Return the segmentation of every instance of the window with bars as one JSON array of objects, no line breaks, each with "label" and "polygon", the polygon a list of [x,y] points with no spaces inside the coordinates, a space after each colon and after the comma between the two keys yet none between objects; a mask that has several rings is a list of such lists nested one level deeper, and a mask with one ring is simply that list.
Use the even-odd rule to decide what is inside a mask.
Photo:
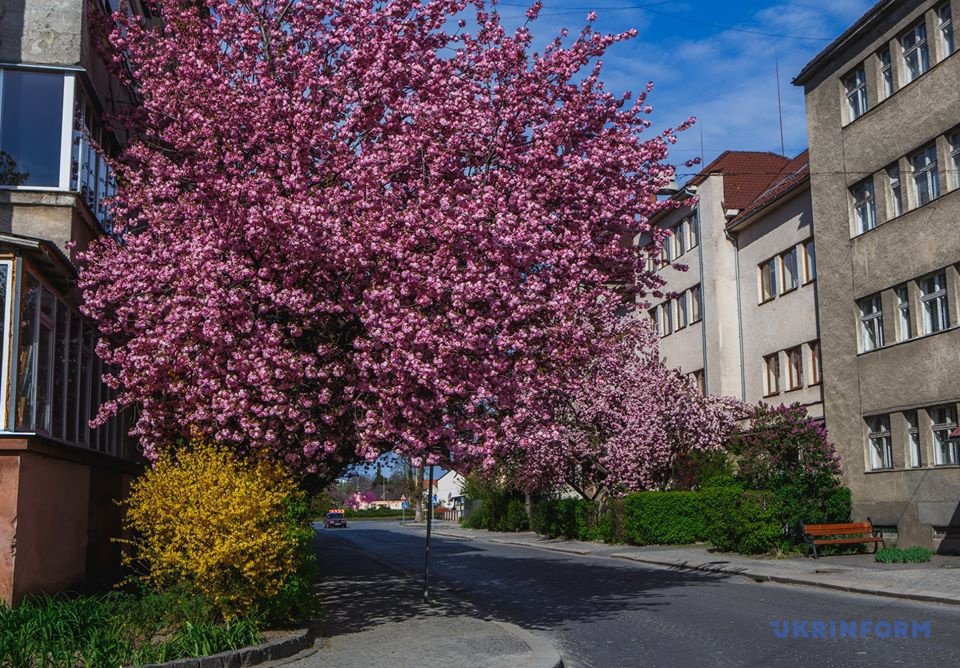
[{"label": "window with bars", "polygon": [[868,109],[868,99],[864,66],[860,66],[843,80],[846,92],[849,120],[855,120],[864,114]]},{"label": "window with bars", "polygon": [[780,390],[780,375],[779,352],[763,357],[765,373],[765,396],[770,396],[778,394]]},{"label": "window with bars", "polygon": [[950,438],[950,433],[957,428],[955,405],[930,408],[928,412],[932,423],[931,430],[933,438],[935,465],[955,465],[960,463],[960,457],[958,457],[958,442]]},{"label": "window with bars", "polygon": [[870,466],[872,470],[880,470],[893,468],[892,447],[889,423],[889,416],[878,416],[867,419],[869,434],[868,438]]},{"label": "window with bars", "polygon": [[904,75],[907,83],[915,80],[929,69],[929,54],[925,22],[922,20],[900,38],[904,68]]},{"label": "window with bars", "polygon": [[949,320],[945,271],[940,273],[920,279],[921,304],[924,324],[924,334],[930,334],[941,331],[949,327]]},{"label": "window with bars", "polygon": [[910,160],[913,170],[914,193],[917,206],[922,206],[939,197],[940,193],[936,146],[932,144],[913,155]]},{"label": "window with bars", "polygon": [[900,285],[895,290],[897,301],[897,337],[898,341],[904,341],[910,339],[912,335],[910,318],[909,293],[907,285]]},{"label": "window with bars", "polygon": [[870,177],[851,188],[851,194],[853,201],[856,234],[862,234],[876,227],[876,208],[875,203],[873,179]]},{"label": "window with bars", "polygon": [[861,332],[861,352],[867,352],[884,346],[883,333],[882,305],[880,295],[875,295],[859,301]]}]

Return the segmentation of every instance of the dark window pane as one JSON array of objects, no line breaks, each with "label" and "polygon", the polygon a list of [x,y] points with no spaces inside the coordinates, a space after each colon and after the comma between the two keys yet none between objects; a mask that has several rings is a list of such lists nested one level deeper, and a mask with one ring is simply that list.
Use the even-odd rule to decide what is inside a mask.
[{"label": "dark window pane", "polygon": [[36,279],[27,273],[22,289],[19,318],[19,340],[17,358],[17,367],[15,429],[19,431],[33,431],[35,427],[34,416],[36,380],[37,354],[36,317],[39,306],[41,287]]},{"label": "dark window pane", "polygon": [[64,415],[66,408],[66,382],[68,367],[68,356],[67,352],[68,338],[68,321],[70,313],[65,304],[58,299],[56,309],[55,352],[53,385],[54,389],[52,403],[53,408],[52,417],[52,434],[57,438],[64,439]]},{"label": "dark window pane", "polygon": [[80,345],[81,321],[79,316],[72,314],[69,331],[69,360],[67,384],[67,407],[66,440],[73,443],[78,442],[77,428],[80,379],[81,368],[80,361]]},{"label": "dark window pane", "polygon": [[58,186],[60,170],[60,149],[63,107],[63,75],[11,70],[4,70],[3,74],[2,99],[2,112],[0,120],[0,182],[6,185]]}]

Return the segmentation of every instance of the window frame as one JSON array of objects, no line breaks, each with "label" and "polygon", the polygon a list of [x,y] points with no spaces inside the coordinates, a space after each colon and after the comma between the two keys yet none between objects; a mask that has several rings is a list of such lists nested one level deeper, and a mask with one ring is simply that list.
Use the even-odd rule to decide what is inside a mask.
[{"label": "window frame", "polygon": [[676,331],[686,328],[689,323],[688,318],[689,313],[687,305],[686,292],[682,292],[674,301],[676,302]]},{"label": "window frame", "polygon": [[867,419],[868,437],[868,457],[871,471],[890,470],[894,468],[889,414],[881,416],[873,416]]},{"label": "window frame", "polygon": [[947,140],[950,151],[950,164],[948,186],[952,189],[960,188],[960,129],[948,134]]},{"label": "window frame", "polygon": [[796,347],[786,350],[785,353],[787,364],[787,385],[786,389],[788,392],[804,388],[803,350],[801,345]]},{"label": "window frame", "polygon": [[865,68],[862,62],[859,66],[847,74],[843,79],[843,83],[847,105],[848,122],[853,122],[865,114],[870,109]]},{"label": "window frame", "polygon": [[899,164],[898,162],[886,168],[886,173],[891,215],[887,216],[891,219],[898,217],[904,214],[903,190],[903,186]]},{"label": "window frame", "polygon": [[937,23],[941,50],[941,60],[946,58],[953,54],[956,49],[952,21],[952,14],[950,1],[941,4],[936,10]]},{"label": "window frame", "polygon": [[779,352],[763,356],[765,381],[764,388],[764,397],[777,396],[780,392],[780,371]]},{"label": "window frame", "polygon": [[759,303],[762,304],[772,301],[778,296],[778,256],[774,256],[758,265],[760,276],[760,298]]},{"label": "window frame", "polygon": [[690,324],[694,324],[702,320],[702,284],[698,284],[690,288],[691,312]]},{"label": "window frame", "polygon": [[817,340],[809,344],[811,359],[811,380],[810,385],[819,385],[822,380],[822,375],[820,351],[820,342]]},{"label": "window frame", "polygon": [[[941,332],[950,328],[948,291],[947,290],[946,271],[941,271],[919,278],[917,282],[920,289],[921,312],[923,316],[923,335],[925,336]],[[934,322],[933,318],[934,313],[935,304],[939,327],[933,328]],[[933,281],[929,286],[927,281]],[[933,287],[928,292],[927,287]]]},{"label": "window frame", "polygon": [[892,65],[892,55],[891,50],[888,46],[879,51],[877,55],[879,64],[881,101],[892,97],[896,90]]},{"label": "window frame", "polygon": [[[781,274],[781,283],[782,289],[780,294],[783,295],[799,288],[802,282],[799,273],[799,266],[797,248],[798,247],[794,246],[780,254],[779,259],[779,263]],[[788,257],[792,268],[792,273],[788,273]],[[788,274],[792,280],[788,282]]]},{"label": "window frame", "polygon": [[804,266],[804,277],[803,286],[816,281],[816,255],[814,239],[811,237],[802,243]]},{"label": "window frame", "polygon": [[689,238],[688,251],[696,248],[699,244],[698,216],[694,215],[687,218],[689,233]]},{"label": "window frame", "polygon": [[877,223],[875,191],[872,174],[871,176],[855,184],[849,189],[852,205],[855,228],[855,237],[877,228]]},{"label": "window frame", "polygon": [[[860,335],[861,352],[866,353],[884,347],[882,299],[879,293],[863,298],[857,302],[860,313]],[[868,335],[872,330],[875,334],[875,345],[868,345]],[[866,304],[877,308],[868,312],[865,308]]]},{"label": "window frame", "polygon": [[671,335],[674,331],[674,323],[672,310],[672,300],[666,300],[661,306],[662,312],[661,317],[661,321],[663,324],[662,336],[665,337]]},{"label": "window frame", "polygon": [[907,424],[906,435],[906,440],[908,468],[914,469],[923,467],[923,459],[922,444],[919,437],[918,420],[918,414],[916,410],[903,413],[904,419]]},{"label": "window frame", "polygon": [[[936,142],[926,146],[910,155],[909,161],[911,166],[915,208],[921,207],[939,198],[940,192],[938,160]],[[921,180],[925,185],[924,193],[928,196],[925,201],[921,196]],[[929,160],[918,169],[918,161],[925,158]]]},{"label": "window frame", "polygon": [[897,299],[897,341],[900,342],[910,340],[913,336],[909,298],[909,288],[908,284],[902,284],[894,288],[894,293]]},{"label": "window frame", "polygon": [[[903,65],[902,69],[906,85],[912,83],[929,71],[930,67],[929,40],[926,31],[925,19],[921,18],[917,23],[900,36],[899,41],[901,48],[901,61]],[[915,52],[918,57],[917,61],[918,71],[912,75],[909,63],[910,57]],[[907,38],[912,38],[916,40],[908,47],[906,43]]]},{"label": "window frame", "polygon": [[[957,428],[956,405],[949,404],[936,406],[927,409],[931,424],[931,433],[934,450],[934,466],[955,466],[960,464],[960,442],[949,437],[950,432]],[[941,413],[944,419],[940,421]],[[946,453],[946,462],[944,457]]]}]

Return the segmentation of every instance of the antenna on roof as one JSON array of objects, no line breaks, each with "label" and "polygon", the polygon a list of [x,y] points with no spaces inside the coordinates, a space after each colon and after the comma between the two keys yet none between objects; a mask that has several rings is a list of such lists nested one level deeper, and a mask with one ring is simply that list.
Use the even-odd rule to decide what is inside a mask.
[{"label": "antenna on roof", "polygon": [[700,165],[702,166],[704,163],[704,143],[703,126],[702,121],[699,122],[700,140]]},{"label": "antenna on roof", "polygon": [[781,97],[779,71],[778,52],[775,48],[775,66],[777,90],[777,97],[779,122],[781,145],[781,155],[786,156],[785,149],[783,123],[783,115]]}]

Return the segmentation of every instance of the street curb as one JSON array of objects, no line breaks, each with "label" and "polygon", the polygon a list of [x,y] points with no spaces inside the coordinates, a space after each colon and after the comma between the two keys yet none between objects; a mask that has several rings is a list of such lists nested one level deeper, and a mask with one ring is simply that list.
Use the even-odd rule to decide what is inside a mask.
[{"label": "street curb", "polygon": [[202,657],[187,658],[158,664],[147,664],[143,668],[238,668],[246,666],[254,666],[270,661],[276,661],[290,657],[300,653],[312,646],[314,642],[314,637],[309,629],[301,629],[296,631],[290,636],[278,639],[259,645]]},{"label": "street curb", "polygon": [[865,595],[875,596],[920,602],[937,603],[949,605],[960,605],[960,600],[932,595],[889,591],[849,585],[838,584],[786,576],[773,575],[757,573],[746,569],[737,570],[706,564],[694,564],[660,559],[660,560],[620,553],[609,555],[612,558],[668,567],[675,569],[695,571],[747,577],[757,582],[771,582],[792,585],[799,585]]},{"label": "street curb", "polygon": [[524,664],[526,666],[540,668],[564,668],[564,664],[561,656],[556,648],[546,640],[520,627],[510,623],[494,620],[489,620],[502,628],[507,632],[521,639],[533,651],[533,656],[529,662]]},{"label": "street curb", "polygon": [[501,544],[541,549],[551,551],[560,552],[582,556],[587,556],[593,554],[593,550],[575,548],[557,547],[552,544],[539,544],[490,538],[489,542]]}]

